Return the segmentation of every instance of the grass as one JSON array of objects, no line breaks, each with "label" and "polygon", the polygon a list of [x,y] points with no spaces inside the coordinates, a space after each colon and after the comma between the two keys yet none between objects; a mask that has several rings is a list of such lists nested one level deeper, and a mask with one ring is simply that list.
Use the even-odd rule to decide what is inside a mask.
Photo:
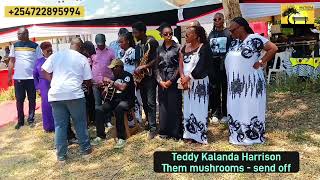
[{"label": "grass", "polygon": [[[158,138],[148,141],[146,132],[142,132],[129,138],[126,147],[122,150],[113,150],[114,141],[111,137],[105,144],[95,147],[93,153],[89,159],[82,159],[79,153],[79,147],[73,144],[69,149],[69,158],[66,165],[62,167],[56,164],[56,159],[54,147],[54,135],[46,133],[42,130],[41,115],[37,114],[36,118],[37,126],[33,129],[25,127],[18,131],[14,130],[14,124],[10,124],[0,130],[0,179],[180,179],[274,179],[320,179],[320,105],[320,94],[312,92],[303,92],[299,93],[285,92],[269,92],[268,98],[267,125],[266,144],[262,145],[247,146],[236,146],[228,143],[228,130],[225,124],[210,125],[209,130],[209,145],[191,145],[183,143],[182,141],[164,140]],[[155,173],[153,170],[153,152],[158,151],[225,151],[298,151],[300,154],[300,170],[298,173],[282,174],[270,173],[272,174],[232,174],[234,173],[220,174],[216,173],[210,174],[175,174]],[[90,133],[94,133],[91,128]]]},{"label": "grass", "polygon": [[15,100],[15,97],[14,90],[13,86],[12,86],[7,89],[9,90],[1,91],[0,92],[0,103],[7,101]]}]

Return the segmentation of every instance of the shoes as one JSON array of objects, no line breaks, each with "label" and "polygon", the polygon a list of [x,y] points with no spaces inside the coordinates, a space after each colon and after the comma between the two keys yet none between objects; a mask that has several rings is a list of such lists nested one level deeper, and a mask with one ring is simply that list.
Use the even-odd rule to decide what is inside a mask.
[{"label": "shoes", "polygon": [[154,138],[155,138],[155,137],[157,134],[155,130],[151,131],[153,130],[149,131],[148,138],[148,140],[150,140]]},{"label": "shoes", "polygon": [[213,116],[210,118],[210,123],[218,123],[219,121],[219,119],[217,117]]},{"label": "shoes", "polygon": [[229,118],[225,116],[221,119],[221,123],[228,123],[229,119]]},{"label": "shoes", "polygon": [[76,144],[80,144],[79,143],[78,139],[74,138],[68,140],[68,145]]},{"label": "shoes", "polygon": [[34,128],[35,127],[35,123],[33,122],[29,122],[28,124],[30,128]]},{"label": "shoes", "polygon": [[162,139],[168,139],[170,138],[166,135],[160,135],[158,136]]},{"label": "shoes", "polygon": [[66,156],[60,156],[62,157],[57,157],[57,161],[60,166],[64,166],[66,163]]},{"label": "shoes", "polygon": [[91,148],[87,150],[86,151],[81,153],[82,156],[85,157],[87,156],[93,152],[92,148]]},{"label": "shoes", "polygon": [[16,130],[18,130],[24,125],[17,124],[15,127]]},{"label": "shoes", "polygon": [[101,144],[101,143],[105,140],[99,137],[97,137],[91,141],[91,145],[96,146]]},{"label": "shoes", "polygon": [[109,121],[106,126],[108,128],[112,128],[113,127],[111,123]]},{"label": "shoes", "polygon": [[117,144],[113,147],[116,149],[120,149],[124,147],[126,143],[126,140],[120,139],[118,139]]}]

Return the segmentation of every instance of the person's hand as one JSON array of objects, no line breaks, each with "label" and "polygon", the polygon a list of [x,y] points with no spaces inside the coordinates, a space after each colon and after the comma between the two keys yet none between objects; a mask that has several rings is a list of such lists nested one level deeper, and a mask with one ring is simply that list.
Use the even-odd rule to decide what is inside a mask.
[{"label": "person's hand", "polygon": [[12,77],[8,77],[8,86],[12,86]]},{"label": "person's hand", "polygon": [[169,80],[164,83],[167,88],[169,88],[172,84],[173,83]]},{"label": "person's hand", "polygon": [[254,69],[259,69],[259,68],[264,66],[265,65],[261,62],[263,61],[260,61],[256,62],[253,66]]},{"label": "person's hand", "polygon": [[142,66],[138,66],[135,70],[134,73],[136,74],[140,74],[142,70],[146,68],[146,65],[140,65]]},{"label": "person's hand", "polygon": [[36,92],[41,98],[41,95],[40,90],[36,90]]},{"label": "person's hand", "polygon": [[181,83],[184,87],[185,84],[189,84],[187,83],[189,82],[191,78],[189,76],[185,76],[181,79]]},{"label": "person's hand", "polygon": [[188,83],[182,85],[184,91],[185,90],[189,89]]},{"label": "person's hand", "polygon": [[167,89],[168,88],[166,84],[166,82],[162,81],[159,82],[159,83],[162,88]]},{"label": "person's hand", "polygon": [[113,82],[110,78],[106,77],[104,77],[103,82],[104,85],[108,85],[112,83]]}]

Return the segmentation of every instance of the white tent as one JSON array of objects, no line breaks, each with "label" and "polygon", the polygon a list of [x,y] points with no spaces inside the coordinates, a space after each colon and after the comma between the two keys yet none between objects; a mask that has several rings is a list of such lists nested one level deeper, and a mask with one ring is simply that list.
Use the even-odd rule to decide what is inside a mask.
[{"label": "white tent", "polygon": [[[94,0],[94,2],[90,0],[34,0],[18,1],[20,2],[9,0],[1,0],[0,9],[3,10],[5,6],[72,6],[85,6],[85,17],[81,18],[45,18],[41,17],[33,18],[27,18],[23,17],[15,18],[4,18],[4,11],[0,11],[0,44],[17,40],[17,26],[21,26],[25,25],[29,30],[30,38],[39,37],[52,37],[76,35],[89,34],[96,34],[101,33],[110,34],[110,39],[116,39],[118,30],[122,27],[130,29],[128,26],[124,26],[105,24],[105,21],[98,21],[104,19],[115,19],[119,17],[125,19],[134,15],[141,15],[150,13],[163,12],[171,10],[176,10],[178,7],[164,0],[134,0],[136,1],[128,0]],[[83,25],[82,23],[86,21],[87,24],[91,24],[86,20],[94,21],[97,20],[99,25]],[[148,26],[148,29],[154,29],[157,27]],[[76,22],[73,24],[69,24],[69,22]]]},{"label": "white tent", "polygon": [[[38,24],[58,22],[78,21],[98,19],[108,18],[119,17],[150,13],[171,10],[179,8],[165,0],[100,0],[39,0],[24,0],[26,1],[1,0],[0,7],[0,29],[33,24]],[[4,7],[7,6],[85,6],[85,17],[81,18],[37,18],[27,18],[23,17],[15,18],[5,18]]]}]

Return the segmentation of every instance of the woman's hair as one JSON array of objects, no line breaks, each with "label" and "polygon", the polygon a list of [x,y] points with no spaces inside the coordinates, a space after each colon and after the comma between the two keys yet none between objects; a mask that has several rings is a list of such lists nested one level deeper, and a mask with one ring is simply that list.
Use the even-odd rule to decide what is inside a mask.
[{"label": "woman's hair", "polygon": [[237,17],[232,20],[232,21],[236,23],[241,26],[243,26],[246,32],[246,33],[250,34],[254,34],[254,32],[247,21],[247,20],[242,17]]},{"label": "woman's hair", "polygon": [[129,33],[122,34],[118,37],[121,37],[126,38],[124,39],[129,41],[129,47],[135,47],[135,42],[133,36],[131,32],[127,32]]},{"label": "woman's hair", "polygon": [[206,44],[207,43],[208,43],[205,29],[201,26],[192,26],[188,28],[193,28],[195,33],[200,39],[200,43]]},{"label": "woman's hair", "polygon": [[90,41],[86,41],[83,43],[83,47],[82,48],[86,50],[89,54],[87,55],[92,56],[94,54],[96,54],[95,48],[94,44]]},{"label": "woman's hair", "polygon": [[157,29],[162,35],[162,31],[166,28],[170,28],[172,30],[171,26],[169,26],[171,25],[165,22],[161,23],[161,24],[158,29],[157,27]]},{"label": "woman's hair", "polygon": [[40,48],[43,50],[48,49],[46,48],[52,47],[52,44],[49,42],[43,42],[40,44]]}]

